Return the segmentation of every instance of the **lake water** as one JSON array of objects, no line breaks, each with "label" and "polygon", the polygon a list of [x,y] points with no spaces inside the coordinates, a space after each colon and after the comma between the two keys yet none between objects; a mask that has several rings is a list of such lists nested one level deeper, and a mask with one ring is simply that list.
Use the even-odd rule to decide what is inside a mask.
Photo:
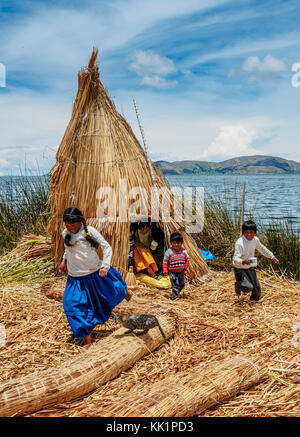
[{"label": "lake water", "polygon": [[168,181],[171,186],[186,187],[204,187],[204,194],[214,194],[232,202],[232,204],[242,203],[243,182],[246,182],[245,195],[245,219],[249,213],[256,220],[265,223],[274,220],[276,221],[281,220],[288,221],[297,232],[300,228],[300,173],[279,175],[278,174],[262,175],[165,175]]},{"label": "lake water", "polygon": [[[279,175],[275,174],[265,175],[209,175],[166,175],[167,180],[171,186],[186,187],[204,187],[204,195],[217,195],[224,199],[226,199],[233,208],[241,205],[242,199],[243,182],[246,182],[245,201],[245,218],[250,214],[253,218],[259,222],[267,223],[273,220],[281,220],[288,221],[295,230],[299,232],[300,226],[300,174],[289,174]],[[20,201],[20,194],[18,189],[16,189],[18,185],[23,185],[24,177],[0,177],[0,194],[6,198],[6,200],[11,202]],[[47,185],[47,177],[29,177],[31,187],[40,187],[38,179]],[[10,198],[4,195],[10,192]]]}]

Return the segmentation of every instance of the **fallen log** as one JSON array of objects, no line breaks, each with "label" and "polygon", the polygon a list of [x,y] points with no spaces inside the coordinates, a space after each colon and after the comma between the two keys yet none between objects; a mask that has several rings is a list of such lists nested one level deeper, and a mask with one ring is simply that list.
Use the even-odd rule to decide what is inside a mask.
[{"label": "fallen log", "polygon": [[252,357],[234,356],[215,362],[211,362],[204,366],[200,365],[188,371],[180,372],[174,376],[168,377],[152,385],[129,391],[126,395],[115,398],[103,397],[101,402],[95,402],[90,406],[73,415],[74,416],[136,417],[187,417],[199,415],[208,408],[232,398],[242,391],[266,379],[268,370],[266,361],[257,355]]},{"label": "fallen log", "polygon": [[[129,368],[137,361],[151,351],[159,347],[165,341],[157,327],[152,329],[147,334],[137,335],[126,335],[126,329],[122,327],[106,338],[94,344],[74,359],[68,361],[58,368],[53,367],[44,371],[38,371],[28,375],[10,380],[0,384],[0,416],[18,416],[27,414],[58,403],[75,399],[96,389]],[[175,331],[175,320],[164,316],[158,318],[167,338],[171,337]]]}]

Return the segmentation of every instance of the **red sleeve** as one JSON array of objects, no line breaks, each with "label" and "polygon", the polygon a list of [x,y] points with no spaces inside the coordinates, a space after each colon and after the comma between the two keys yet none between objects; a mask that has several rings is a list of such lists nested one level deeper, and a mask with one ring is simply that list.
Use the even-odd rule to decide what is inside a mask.
[{"label": "red sleeve", "polygon": [[187,257],[184,268],[185,272],[187,270],[189,263],[189,257]]},{"label": "red sleeve", "polygon": [[163,273],[168,273],[168,260],[164,259],[163,262]]}]

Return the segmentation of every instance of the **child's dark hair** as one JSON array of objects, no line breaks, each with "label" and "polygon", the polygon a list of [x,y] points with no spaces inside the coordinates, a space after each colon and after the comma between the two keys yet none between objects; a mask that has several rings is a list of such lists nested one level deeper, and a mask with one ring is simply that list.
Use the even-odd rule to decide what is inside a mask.
[{"label": "child's dark hair", "polygon": [[251,230],[253,230],[256,234],[257,230],[257,227],[254,221],[250,220],[246,221],[245,221],[242,226],[242,233],[244,233],[244,231]]},{"label": "child's dark hair", "polygon": [[[90,243],[92,247],[98,248],[99,244],[89,235],[89,230],[88,232],[86,221],[81,211],[75,207],[71,207],[66,209],[63,214],[63,220],[65,223],[69,223],[82,222],[86,235],[86,240]],[[64,239],[64,243],[68,246],[72,246],[70,243],[71,238],[71,234],[67,233]]]},{"label": "child's dark hair", "polygon": [[175,232],[171,234],[170,238],[170,242],[175,241],[183,243],[183,238],[181,234],[177,232]]},{"label": "child's dark hair", "polygon": [[149,221],[140,221],[138,224],[138,229],[140,229],[144,227],[145,226],[149,227],[150,228],[151,226]]}]

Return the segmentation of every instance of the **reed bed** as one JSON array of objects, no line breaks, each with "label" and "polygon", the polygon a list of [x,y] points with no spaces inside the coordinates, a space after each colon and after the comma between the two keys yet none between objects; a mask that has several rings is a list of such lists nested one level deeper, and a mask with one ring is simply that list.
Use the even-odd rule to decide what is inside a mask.
[{"label": "reed bed", "polygon": [[[271,221],[269,225],[264,227],[264,233],[266,241],[272,252],[278,254],[280,261],[280,265],[272,265],[275,271],[286,276],[291,277],[297,280],[300,280],[300,230],[296,230],[292,228],[289,222],[284,222],[276,223]],[[262,262],[262,267],[266,269],[270,268],[271,261],[265,258]]]},{"label": "reed bed", "polygon": [[[232,198],[223,198],[216,193],[213,195],[207,192],[204,201],[204,213],[205,213],[203,230],[199,234],[195,235],[195,240],[199,247],[212,252],[218,259],[210,263],[212,268],[220,270],[231,270],[235,241],[241,236],[241,213],[236,192]],[[269,260],[265,258],[258,253],[259,264],[259,268],[272,273],[274,271],[281,276],[289,277],[296,280],[300,280],[300,235],[299,230],[293,228],[288,220],[275,221],[270,218],[267,224],[262,222],[260,218],[255,216],[255,211],[251,211],[251,215],[247,211],[247,219],[251,219],[256,222],[258,229],[258,236],[263,244],[267,246],[275,255],[280,261],[280,265],[275,265]]]},{"label": "reed bed", "polygon": [[0,191],[0,253],[3,254],[12,249],[16,246],[20,238],[25,234],[33,233],[38,234],[44,234],[47,226],[49,209],[47,204],[49,188],[48,177],[44,175],[34,176],[33,177],[28,170],[23,174],[21,173],[19,177],[2,177]]},{"label": "reed bed", "polygon": [[[247,358],[258,352],[261,356],[269,359],[266,380],[222,403],[198,413],[203,416],[292,416],[299,415],[300,362],[299,358],[300,342],[296,337],[299,324],[299,304],[300,284],[296,282],[265,273],[259,273],[262,286],[262,299],[258,302],[250,302],[248,298],[238,299],[233,295],[233,273],[219,272],[210,272],[201,278],[201,285],[187,285],[178,301],[170,301],[170,290],[159,290],[139,283],[132,300],[126,306],[122,303],[117,310],[121,313],[151,312],[158,315],[171,314],[176,320],[177,328],[175,336],[170,339],[170,344],[148,354],[119,376],[81,399],[59,404],[31,414],[33,416],[62,416],[79,415],[88,408],[97,410],[97,404],[101,400],[102,415],[109,415],[112,410],[116,416],[121,399],[133,399],[134,394],[140,390],[152,390],[153,385],[169,377],[180,376],[181,372],[191,372],[199,365],[204,366],[239,355]],[[46,282],[38,284],[5,285],[1,289],[1,322],[5,325],[7,333],[7,345],[0,350],[0,357],[2,365],[1,380],[4,381],[50,367],[59,366],[68,359],[84,353],[81,347],[73,343],[67,343],[69,328],[60,302],[46,297]],[[95,329],[95,342],[99,342],[118,328],[111,320]],[[64,279],[58,280],[52,279],[52,286],[48,290],[57,282],[56,291],[62,290]]]}]

